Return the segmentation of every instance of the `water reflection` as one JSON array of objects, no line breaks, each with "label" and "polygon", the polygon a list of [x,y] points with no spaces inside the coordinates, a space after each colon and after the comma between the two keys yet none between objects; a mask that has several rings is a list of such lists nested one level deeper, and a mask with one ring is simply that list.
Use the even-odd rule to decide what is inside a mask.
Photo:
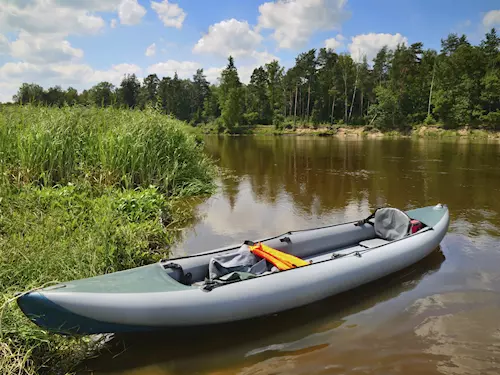
[{"label": "water reflection", "polygon": [[[344,208],[346,200],[366,198],[371,208],[384,203],[405,208],[413,206],[433,204],[437,200],[445,200],[451,208],[463,205],[464,192],[474,205],[495,204],[494,211],[498,212],[500,201],[492,202],[487,193],[500,176],[499,164],[500,160],[500,144],[482,144],[455,142],[442,143],[425,140],[342,140],[327,138],[292,137],[286,138],[263,138],[247,137],[236,139],[221,137],[211,137],[206,140],[207,151],[220,161],[220,165],[234,171],[237,175],[248,177],[257,201],[273,203],[284,193],[303,213],[312,214],[315,207],[320,209],[319,214],[325,214],[334,209]],[[234,202],[238,189],[233,185],[228,187],[226,198]]]}]

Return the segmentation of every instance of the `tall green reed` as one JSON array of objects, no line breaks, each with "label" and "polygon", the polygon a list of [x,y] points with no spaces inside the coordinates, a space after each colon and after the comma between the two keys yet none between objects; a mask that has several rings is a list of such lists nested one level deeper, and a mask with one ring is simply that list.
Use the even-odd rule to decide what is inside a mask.
[{"label": "tall green reed", "polygon": [[203,153],[195,135],[187,131],[183,123],[152,110],[137,111],[109,108],[93,108],[77,107],[55,108],[24,106],[20,107],[5,107],[0,113],[0,157],[2,178],[18,185],[30,183],[47,186],[85,180],[93,184],[130,188],[154,186],[167,195],[199,194],[211,191],[214,170],[210,161]]}]

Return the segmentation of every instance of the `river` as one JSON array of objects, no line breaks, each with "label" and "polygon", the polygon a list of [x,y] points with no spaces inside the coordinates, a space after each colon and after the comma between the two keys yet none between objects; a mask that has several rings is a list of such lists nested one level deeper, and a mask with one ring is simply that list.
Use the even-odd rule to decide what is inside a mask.
[{"label": "river", "polygon": [[89,364],[96,374],[144,375],[303,374],[499,374],[500,368],[500,144],[452,139],[447,141],[398,139],[348,139],[309,137],[228,137],[206,136],[205,148],[229,174],[219,180],[219,192],[197,206],[199,217],[195,225],[184,233],[184,240],[173,250],[176,255],[188,254],[293,230],[365,218],[377,206],[388,205],[404,209],[443,203],[449,205],[451,220],[449,231],[438,249],[415,266],[372,284],[307,307],[214,332],[187,332],[182,335],[141,335],[114,340],[111,351]]}]

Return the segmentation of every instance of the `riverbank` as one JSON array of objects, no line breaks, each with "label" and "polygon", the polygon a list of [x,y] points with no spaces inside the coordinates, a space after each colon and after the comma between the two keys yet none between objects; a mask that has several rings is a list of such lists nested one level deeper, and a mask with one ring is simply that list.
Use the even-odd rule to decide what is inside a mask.
[{"label": "riverbank", "polygon": [[4,308],[0,323],[0,374],[65,374],[73,371],[84,358],[95,354],[101,343],[85,338],[69,338],[51,334],[32,324],[15,305],[15,294],[55,282],[88,277],[144,265],[169,256],[169,249],[179,238],[181,229],[195,220],[191,205],[185,203],[188,198],[213,193],[216,169],[203,152],[200,142],[184,123],[151,111],[86,108],[42,108],[25,106],[5,109],[0,113],[0,267],[1,303]]},{"label": "riverbank", "polygon": [[[277,129],[273,126],[269,125],[258,125],[250,127],[241,127],[233,134],[227,134],[236,136],[241,135],[272,136],[302,136],[306,135],[319,136],[382,138],[386,137],[395,138],[458,138],[485,139],[495,139],[500,140],[500,131],[496,131],[464,127],[453,129],[446,129],[442,126],[428,125],[419,125],[403,129],[394,129],[382,131],[371,126],[349,126],[343,125],[321,126],[315,127],[311,126],[281,129]],[[221,134],[215,126],[208,124],[199,127],[198,130],[204,134]]]}]

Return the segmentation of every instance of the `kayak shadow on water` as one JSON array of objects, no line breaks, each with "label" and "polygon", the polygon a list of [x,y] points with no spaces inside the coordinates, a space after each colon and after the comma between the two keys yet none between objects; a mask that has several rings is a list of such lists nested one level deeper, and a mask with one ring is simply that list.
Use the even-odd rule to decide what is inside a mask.
[{"label": "kayak shadow on water", "polygon": [[[346,322],[348,316],[364,311],[380,303],[396,298],[402,293],[415,289],[423,278],[438,271],[446,258],[439,247],[420,262],[373,282],[315,303],[269,316],[233,323],[228,323],[204,327],[195,327],[148,333],[116,334],[109,341],[98,357],[87,360],[83,365],[82,372],[89,371],[94,373],[109,372],[120,372],[154,364],[213,354],[222,350],[231,352],[231,357],[243,359],[247,353],[258,347],[273,346],[278,335],[286,335],[280,338],[281,343],[284,339],[288,342],[298,341],[310,335],[326,332],[339,327]],[[313,345],[309,350],[315,350]],[[324,345],[318,345],[319,349]]]}]

